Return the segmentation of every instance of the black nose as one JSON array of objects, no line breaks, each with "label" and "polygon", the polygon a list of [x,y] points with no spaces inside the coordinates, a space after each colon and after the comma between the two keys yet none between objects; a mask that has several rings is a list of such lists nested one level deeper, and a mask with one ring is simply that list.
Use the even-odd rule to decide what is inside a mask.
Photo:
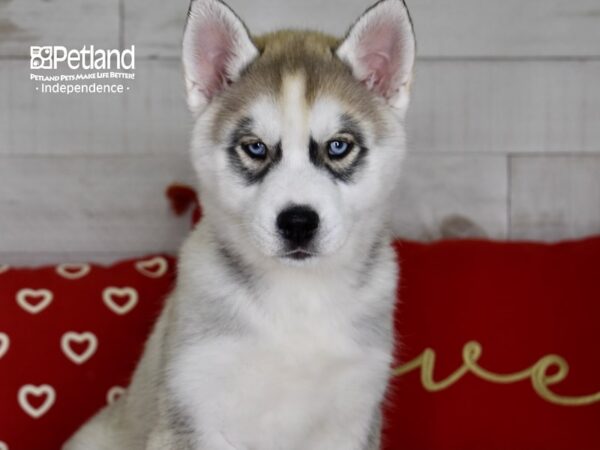
[{"label": "black nose", "polygon": [[282,211],[277,218],[277,226],[282,236],[291,243],[297,246],[305,244],[312,239],[319,225],[319,216],[314,210],[306,206],[293,206]]}]

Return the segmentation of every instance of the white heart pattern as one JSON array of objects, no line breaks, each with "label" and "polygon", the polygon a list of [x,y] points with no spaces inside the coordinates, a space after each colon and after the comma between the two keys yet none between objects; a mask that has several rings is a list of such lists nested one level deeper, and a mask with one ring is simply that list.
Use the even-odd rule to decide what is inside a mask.
[{"label": "white heart pattern", "polygon": [[[115,287],[108,287],[103,290],[102,297],[104,302],[108,308],[118,315],[124,315],[131,311],[136,305],[138,301],[138,294],[136,290],[130,287],[125,287],[121,288]],[[119,302],[117,298],[126,298],[125,303]]]},{"label": "white heart pattern", "polygon": [[9,450],[9,448],[7,444],[5,442],[1,441],[0,442],[0,450]]},{"label": "white heart pattern", "polygon": [[139,261],[135,263],[135,267],[137,271],[146,276],[152,278],[160,278],[167,272],[168,268],[168,263],[166,259],[162,257],[156,257],[146,260]]},{"label": "white heart pattern", "polygon": [[[39,386],[31,385],[24,385],[19,389],[18,396],[18,402],[24,412],[34,419],[38,419],[48,412],[53,405],[56,399],[56,394],[54,388],[49,385],[43,385]],[[28,398],[29,396],[40,397],[45,397],[41,405],[36,407],[31,404]]]},{"label": "white heart pattern", "polygon": [[61,264],[56,267],[56,273],[65,279],[74,280],[82,278],[88,274],[91,270],[91,266],[88,264]]},{"label": "white heart pattern", "polygon": [[[2,274],[6,272],[10,269],[10,266],[8,265],[0,265],[0,274]],[[2,448],[0,445],[0,450],[2,450]]]},{"label": "white heart pattern", "polygon": [[[8,335],[4,333],[0,333],[0,359],[8,352],[10,345],[10,340]],[[0,449],[1,450],[1,446]]]},{"label": "white heart pattern", "polygon": [[111,405],[117,401],[125,392],[125,388],[124,388],[120,386],[115,386],[111,388],[110,388],[107,393],[106,400],[108,405]]},{"label": "white heart pattern", "polygon": [[20,307],[31,314],[37,314],[46,308],[53,300],[53,295],[51,291],[44,289],[33,290],[35,289],[24,288],[17,292],[16,299]]},{"label": "white heart pattern", "polygon": [[[61,348],[66,357],[76,364],[81,365],[90,359],[96,352],[98,345],[98,339],[92,332],[77,333],[72,331],[64,334],[61,339]],[[87,345],[83,351],[74,351],[72,344],[74,343],[86,343]]]}]

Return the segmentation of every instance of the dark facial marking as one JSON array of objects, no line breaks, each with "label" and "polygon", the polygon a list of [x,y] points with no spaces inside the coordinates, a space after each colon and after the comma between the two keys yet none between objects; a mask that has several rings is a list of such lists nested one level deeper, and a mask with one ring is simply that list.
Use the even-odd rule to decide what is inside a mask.
[{"label": "dark facial marking", "polygon": [[357,145],[362,148],[365,148],[365,140],[364,135],[360,126],[357,121],[347,114],[343,114],[341,118],[342,128],[339,133],[345,133],[349,134],[353,136],[355,140]]},{"label": "dark facial marking", "polygon": [[324,166],[320,153],[320,148],[319,144],[315,141],[313,137],[311,135],[309,143],[309,156],[311,161],[316,167],[320,167],[320,168]]},{"label": "dark facial marking", "polygon": [[169,424],[172,428],[178,432],[178,435],[181,440],[185,438],[191,440],[188,442],[192,442],[191,439],[193,436],[194,429],[192,425],[191,420],[183,411],[183,408],[168,404],[168,418]]},{"label": "dark facial marking", "polygon": [[358,150],[358,153],[349,165],[343,166],[343,160],[335,164],[327,155],[326,143],[318,144],[311,136],[309,144],[309,156],[312,163],[317,167],[327,170],[335,180],[350,183],[353,181],[355,174],[364,164],[368,149],[365,144],[365,140],[364,135],[357,121],[347,114],[344,114],[341,118],[341,128],[338,133],[352,136],[355,145]]},{"label": "dark facial marking", "polygon": [[357,288],[362,288],[370,280],[372,272],[375,266],[381,250],[383,246],[383,241],[379,239],[372,243],[372,245],[368,253],[367,257],[359,274],[357,278],[358,282],[357,284]]},{"label": "dark facial marking", "polygon": [[238,149],[243,138],[254,135],[252,128],[253,124],[252,119],[245,117],[240,120],[231,134],[228,149],[229,160],[231,164],[248,185],[254,184],[260,182],[267,175],[271,168],[277,164],[281,159],[281,144],[279,143],[268,149],[268,155],[263,162],[258,162],[256,168],[250,167],[243,162],[239,153]]},{"label": "dark facial marking", "polygon": [[253,278],[254,278],[253,274],[251,270],[242,259],[242,257],[229,248],[226,244],[219,243],[218,248],[218,253],[226,266],[234,277],[243,284],[250,287],[254,282]]}]

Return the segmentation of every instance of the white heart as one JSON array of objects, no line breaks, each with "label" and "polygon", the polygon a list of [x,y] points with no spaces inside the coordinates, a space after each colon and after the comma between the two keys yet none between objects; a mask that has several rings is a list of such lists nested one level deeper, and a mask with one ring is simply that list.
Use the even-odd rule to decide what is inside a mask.
[{"label": "white heart", "polygon": [[81,278],[85,276],[90,272],[91,268],[90,264],[61,264],[56,267],[56,272],[61,276],[66,279],[73,280]]},{"label": "white heart", "polygon": [[[34,386],[36,385],[24,385],[19,389],[18,396],[18,402],[22,409],[30,416],[35,419],[39,418],[48,412],[48,411],[53,405],[56,399],[55,389],[48,385]],[[37,408],[32,406],[27,398],[30,394],[36,397],[44,396],[46,397],[43,403]]]},{"label": "white heart", "polygon": [[[35,290],[26,288],[18,291],[16,298],[17,302],[21,308],[28,312],[32,314],[37,314],[43,310],[51,303],[53,299],[53,295],[51,291],[44,289]],[[32,297],[40,297],[43,299],[36,304],[30,303]]]},{"label": "white heart", "polygon": [[[131,311],[136,305],[138,301],[138,294],[135,289],[128,287],[121,288],[113,287],[109,287],[104,289],[102,296],[104,302],[108,308],[118,315],[124,315]],[[116,302],[114,298],[115,296],[120,297],[128,297],[127,302],[122,305]]]},{"label": "white heart", "polygon": [[[98,346],[98,341],[95,335],[90,332],[78,333],[70,331],[64,334],[61,339],[61,348],[63,352],[70,360],[76,364],[82,364],[90,359],[96,351]],[[71,346],[73,342],[80,343],[87,342],[87,348],[81,353],[75,352]]]},{"label": "white heart", "polygon": [[108,390],[106,398],[107,404],[111,405],[112,404],[116,402],[125,392],[126,391],[124,387],[118,386],[114,386]]},{"label": "white heart", "polygon": [[[2,274],[6,272],[10,269],[10,266],[6,265],[0,265],[0,274]],[[0,445],[0,450],[2,450],[2,448]]]},{"label": "white heart", "polygon": [[150,259],[136,262],[135,265],[136,270],[142,274],[148,277],[153,278],[160,278],[167,272],[168,268],[168,263],[166,259],[162,257],[155,257]]},{"label": "white heart", "polygon": [[[0,360],[7,353],[10,346],[10,340],[8,335],[4,333],[0,333]],[[1,446],[0,449],[1,450]]]},{"label": "white heart", "polygon": [[1,441],[0,442],[0,450],[9,450],[9,448],[7,444],[5,442]]}]

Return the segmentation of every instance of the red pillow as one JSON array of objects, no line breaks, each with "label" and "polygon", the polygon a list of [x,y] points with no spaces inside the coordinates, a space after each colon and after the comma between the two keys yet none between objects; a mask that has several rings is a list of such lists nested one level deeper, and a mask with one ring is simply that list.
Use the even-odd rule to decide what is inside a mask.
[{"label": "red pillow", "polygon": [[[409,372],[395,378],[390,392],[385,434],[386,449],[455,449],[468,450],[521,449],[600,450],[600,237],[586,240],[550,245],[527,243],[503,243],[468,241],[425,244],[402,242],[396,245],[402,269],[396,320],[400,338],[399,357],[402,362],[415,362],[404,367]],[[439,391],[428,391],[420,379],[432,377],[424,384]],[[463,350],[471,370],[458,369],[464,367]],[[559,367],[570,371],[556,377]],[[455,373],[455,377],[445,387],[443,382]],[[428,348],[424,358],[413,361]]]},{"label": "red pillow", "polygon": [[155,256],[137,260],[125,261],[109,267],[93,265],[65,265],[35,269],[14,269],[0,265],[0,450],[58,450],[64,441],[88,418],[118,395],[127,384],[142,350],[143,344],[174,281],[174,260],[167,256]]}]

